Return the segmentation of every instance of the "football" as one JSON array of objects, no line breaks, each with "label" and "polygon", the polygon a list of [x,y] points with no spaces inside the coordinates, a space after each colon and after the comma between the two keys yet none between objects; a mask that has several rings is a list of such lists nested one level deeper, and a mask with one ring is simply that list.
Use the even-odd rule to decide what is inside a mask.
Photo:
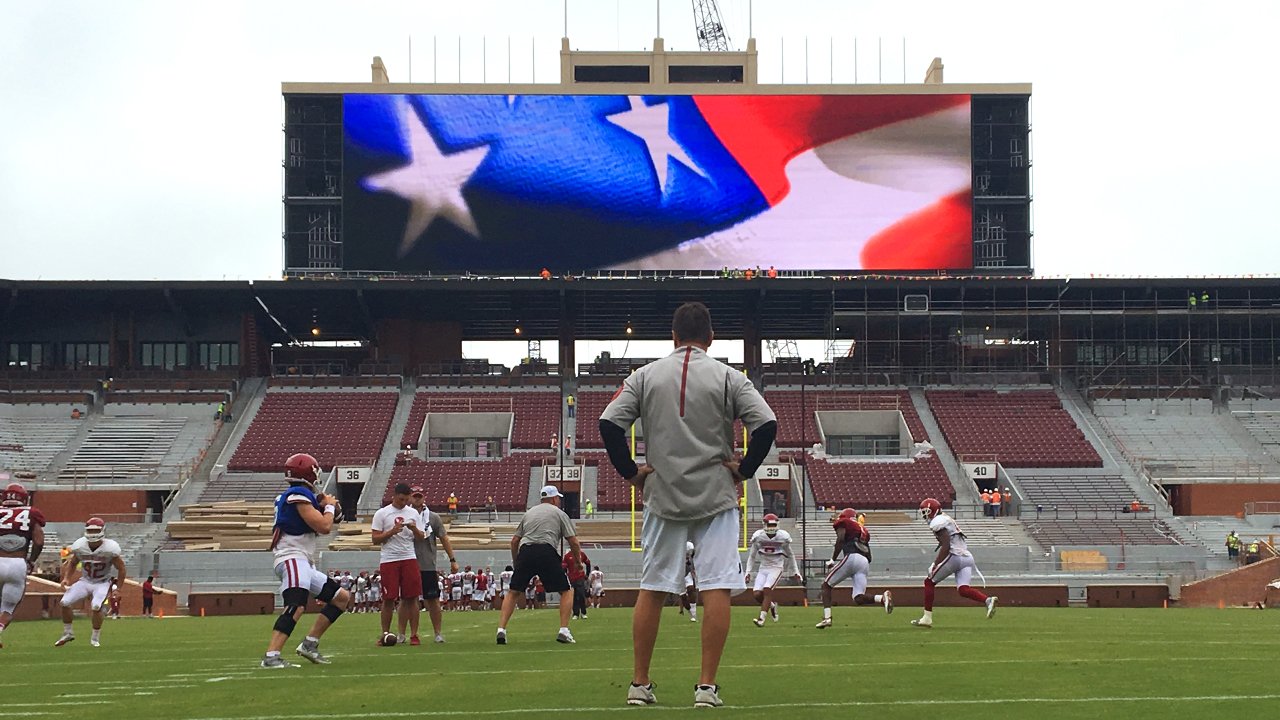
[{"label": "football", "polygon": [[397,636],[392,633],[384,633],[381,638],[380,645],[384,647],[390,647],[397,644]]}]

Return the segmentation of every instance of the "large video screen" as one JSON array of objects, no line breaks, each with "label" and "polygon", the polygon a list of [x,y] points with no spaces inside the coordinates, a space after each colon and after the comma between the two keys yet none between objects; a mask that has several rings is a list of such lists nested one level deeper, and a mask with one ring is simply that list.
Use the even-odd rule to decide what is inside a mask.
[{"label": "large video screen", "polygon": [[786,269],[911,270],[971,268],[973,261],[971,118],[969,95],[728,95],[704,96],[528,95],[346,95],[344,101],[343,228],[345,269],[534,274],[544,266],[555,272],[614,269],[697,270],[759,266]]}]

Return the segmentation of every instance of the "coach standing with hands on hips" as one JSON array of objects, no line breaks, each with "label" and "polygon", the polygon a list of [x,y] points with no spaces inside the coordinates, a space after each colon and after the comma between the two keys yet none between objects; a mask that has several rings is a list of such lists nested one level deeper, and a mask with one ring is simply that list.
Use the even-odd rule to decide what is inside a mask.
[{"label": "coach standing with hands on hips", "polygon": [[[776,417],[744,374],[706,354],[714,338],[709,310],[701,303],[688,303],[675,310],[672,327],[675,352],[632,373],[600,417],[600,431],[614,468],[644,495],[642,577],[633,617],[634,675],[626,696],[629,705],[646,705],[656,702],[649,671],[665,596],[684,592],[686,542],[695,544],[694,567],[703,604],[704,621],[701,628],[701,672],[694,694],[694,707],[722,706],[715,680],[730,624],[730,596],[746,589],[738,549],[740,483],[754,474],[769,452],[777,433]],[[638,418],[644,422],[647,464],[639,468],[629,454],[625,433]],[[740,418],[751,433],[748,453],[740,462],[733,458],[734,421]]]}]

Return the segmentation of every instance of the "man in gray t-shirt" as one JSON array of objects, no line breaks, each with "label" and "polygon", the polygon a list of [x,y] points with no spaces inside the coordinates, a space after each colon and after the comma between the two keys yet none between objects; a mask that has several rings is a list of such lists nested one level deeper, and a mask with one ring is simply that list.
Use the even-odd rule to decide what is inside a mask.
[{"label": "man in gray t-shirt", "polygon": [[556,640],[563,643],[575,643],[568,626],[572,606],[573,592],[562,564],[559,548],[563,541],[569,542],[575,563],[581,566],[583,554],[572,521],[559,507],[560,493],[557,487],[548,484],[540,491],[541,503],[525,512],[510,541],[514,569],[509,588],[503,598],[500,622],[497,632],[497,644],[505,645],[507,640],[506,626],[516,607],[518,595],[523,594],[533,577],[539,577],[546,591],[560,593],[560,628]]},{"label": "man in gray t-shirt", "polygon": [[[418,525],[424,529],[424,538],[415,538],[414,547],[422,579],[422,597],[433,626],[435,642],[440,643],[445,642],[442,632],[442,616],[438,575],[436,568],[437,558],[437,539],[445,551],[450,564],[450,572],[456,573],[458,568],[453,547],[447,535],[447,529],[438,513],[430,510],[426,507],[423,488],[416,486],[412,490],[411,499],[412,505],[421,515]],[[415,614],[410,617],[413,637],[418,635],[419,616]]]},{"label": "man in gray t-shirt", "polygon": [[[745,589],[738,547],[740,482],[753,475],[770,451],[778,429],[775,415],[745,375],[706,354],[714,337],[709,310],[701,303],[687,303],[676,310],[671,328],[676,351],[632,373],[602,415],[598,425],[613,467],[644,495],[642,575],[632,628],[636,672],[628,691],[628,704],[643,705],[655,702],[648,672],[666,594],[684,592],[686,543],[695,544],[694,569],[704,609],[701,674],[694,697],[696,707],[720,706],[715,678],[729,627],[730,596]],[[644,423],[647,464],[640,468],[630,456],[625,432],[637,419]],[[733,456],[734,422],[740,419],[751,433],[748,453],[739,461]]]}]

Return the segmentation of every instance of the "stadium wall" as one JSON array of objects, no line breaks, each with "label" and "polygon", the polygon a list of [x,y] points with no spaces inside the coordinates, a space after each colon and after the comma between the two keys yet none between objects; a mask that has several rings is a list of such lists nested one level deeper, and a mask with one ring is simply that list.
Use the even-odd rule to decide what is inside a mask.
[{"label": "stadium wall", "polygon": [[103,517],[109,521],[124,522],[128,521],[139,522],[144,521],[147,510],[147,490],[115,490],[93,491],[71,490],[63,491],[41,490],[36,493],[36,504],[44,514],[48,522],[82,522],[93,516]]},{"label": "stadium wall", "polygon": [[1250,502],[1280,502],[1280,483],[1261,484],[1251,483],[1195,483],[1168,486],[1174,511],[1177,515],[1230,516],[1242,517],[1245,505]]},{"label": "stadium wall", "polygon": [[1252,605],[1266,600],[1268,591],[1267,585],[1280,575],[1280,557],[1275,557],[1236,569],[1215,577],[1183,585],[1178,604],[1187,607],[1220,607]]}]

